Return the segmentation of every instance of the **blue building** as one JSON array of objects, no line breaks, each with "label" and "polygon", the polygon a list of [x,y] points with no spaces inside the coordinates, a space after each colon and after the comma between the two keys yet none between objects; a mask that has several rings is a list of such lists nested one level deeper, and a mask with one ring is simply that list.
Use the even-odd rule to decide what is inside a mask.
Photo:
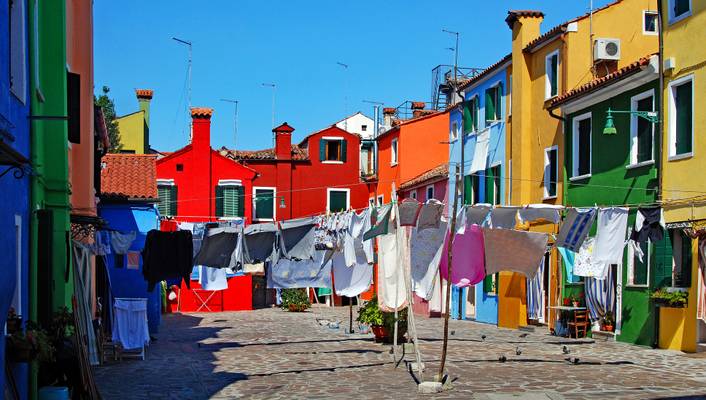
[{"label": "blue building", "polygon": [[[511,56],[508,55],[463,84],[459,89],[463,92],[464,101],[456,105],[450,112],[450,138],[449,171],[455,171],[456,166],[462,165],[463,183],[463,199],[465,204],[486,203],[496,205],[507,204],[509,181],[506,162],[506,128],[510,102],[508,95],[509,88],[508,69],[511,64]],[[498,324],[498,307],[497,276],[491,274],[472,288],[453,288],[451,314],[455,319],[469,319],[492,324]],[[455,177],[451,174],[449,185],[449,193],[456,193]]]},{"label": "blue building", "polygon": [[117,257],[111,254],[97,260],[96,269],[104,268],[108,273],[111,295],[115,297],[140,298],[148,298],[147,315],[150,334],[157,333],[161,322],[161,291],[158,286],[151,292],[147,291],[148,285],[143,275],[143,262],[139,252],[143,249],[147,234],[150,230],[159,229],[159,213],[155,205],[158,199],[156,172],[156,155],[124,154],[108,154],[102,157],[100,202],[98,212],[100,217],[106,221],[108,231],[124,233],[136,232],[136,237],[130,247],[129,252],[133,252],[135,263],[130,262],[130,253],[125,257]]},{"label": "blue building", "polygon": [[[0,326],[5,326],[10,307],[25,320],[29,317],[29,246],[30,170],[29,164],[30,152],[30,138],[29,115],[30,105],[29,56],[26,0],[18,0],[0,3],[0,20],[4,21],[3,26],[9,21],[9,35],[0,34],[0,118],[0,232],[4,232],[0,241],[0,310]],[[12,365],[12,380],[23,398],[27,395],[28,375],[28,367],[25,363]],[[5,340],[0,340],[0,360],[5,366]],[[6,384],[5,374],[0,374],[0,388],[4,389]]]}]

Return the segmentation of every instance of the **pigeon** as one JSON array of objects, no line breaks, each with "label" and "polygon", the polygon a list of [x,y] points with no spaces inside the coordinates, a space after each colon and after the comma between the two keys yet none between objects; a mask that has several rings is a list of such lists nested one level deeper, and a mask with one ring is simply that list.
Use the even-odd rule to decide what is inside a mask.
[{"label": "pigeon", "polygon": [[522,354],[522,351],[519,346],[517,348],[516,346],[516,351],[515,351],[518,356]]},{"label": "pigeon", "polygon": [[507,359],[505,355],[502,355],[498,358],[499,362],[503,363],[507,361]]},{"label": "pigeon", "polygon": [[487,339],[486,338],[486,335],[482,335],[481,338],[483,340]]},{"label": "pigeon", "polygon": [[450,330],[450,335],[455,335],[455,332],[457,331],[453,330],[451,332]]},{"label": "pigeon", "polygon": [[520,338],[524,338],[528,336],[528,335],[527,333],[523,333],[519,335]]},{"label": "pigeon", "polygon": [[562,349],[562,350],[564,354],[569,354],[570,352],[570,350],[565,344]]},{"label": "pigeon", "polygon": [[575,357],[569,357],[565,359],[567,361],[574,364],[578,364],[580,360],[579,358]]}]

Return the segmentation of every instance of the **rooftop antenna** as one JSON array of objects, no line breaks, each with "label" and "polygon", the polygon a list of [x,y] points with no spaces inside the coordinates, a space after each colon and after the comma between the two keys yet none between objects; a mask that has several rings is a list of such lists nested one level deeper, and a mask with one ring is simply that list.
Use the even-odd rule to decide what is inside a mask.
[{"label": "rooftop antenna", "polygon": [[[276,128],[275,127],[275,99],[276,85],[273,83],[262,83],[263,88],[264,87],[271,87],[272,89],[272,129]],[[274,132],[273,133],[273,146],[275,141]]]},{"label": "rooftop antenna", "polygon": [[[344,121],[344,130],[348,131],[347,127],[348,113],[347,101],[348,89],[348,75],[346,72],[346,76],[344,80],[344,111],[346,118]],[[349,65],[337,61],[336,64],[344,68],[347,73],[349,66]]]},{"label": "rooftop antenna", "polygon": [[459,38],[460,32],[451,31],[446,29],[442,29],[442,33],[443,32],[450,34],[455,35],[455,47],[447,49],[453,50],[455,54],[454,59],[454,81],[453,85],[454,89],[454,97],[456,96],[457,82],[458,59],[459,43]]},{"label": "rooftop antenna", "polygon": [[[188,91],[187,95],[189,112],[191,110],[192,104],[192,82],[191,84],[192,78],[192,43],[189,41],[181,39],[174,37],[172,37],[173,40],[184,45],[188,46]],[[190,140],[192,139],[193,131],[193,126],[191,118],[189,123],[190,127]]]},{"label": "rooftop antenna", "polygon": [[233,135],[234,143],[234,148],[237,149],[237,125],[238,109],[238,105],[239,101],[238,100],[221,98],[220,101],[221,101],[229,103],[234,104],[234,137]]}]

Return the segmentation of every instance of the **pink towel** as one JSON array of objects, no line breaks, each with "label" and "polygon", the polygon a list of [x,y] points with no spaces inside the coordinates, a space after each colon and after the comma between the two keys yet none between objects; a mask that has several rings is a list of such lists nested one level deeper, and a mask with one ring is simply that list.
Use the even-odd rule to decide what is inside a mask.
[{"label": "pink towel", "polygon": [[[452,264],[451,283],[458,287],[465,287],[473,285],[482,281],[485,277],[484,252],[484,241],[481,228],[477,225],[467,226],[464,234],[456,234],[452,246]],[[440,263],[440,274],[443,279],[448,280],[448,245],[449,237],[447,236],[444,244],[444,248]]]}]

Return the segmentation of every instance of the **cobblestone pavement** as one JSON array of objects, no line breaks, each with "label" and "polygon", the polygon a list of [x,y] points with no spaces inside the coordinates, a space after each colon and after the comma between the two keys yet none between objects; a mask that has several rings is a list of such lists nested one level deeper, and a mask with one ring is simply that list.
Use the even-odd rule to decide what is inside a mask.
[{"label": "cobblestone pavement", "polygon": [[[371,335],[343,333],[348,326],[348,308],[317,307],[305,313],[289,313],[275,308],[247,312],[165,315],[157,341],[148,348],[146,361],[135,360],[111,361],[95,370],[99,387],[105,399],[155,399],[298,398],[317,399],[340,398],[461,398],[492,399],[519,398],[554,399],[605,398],[660,398],[682,396],[706,397],[706,359],[703,355],[651,349],[614,342],[565,340],[550,336],[543,327],[531,332],[503,329],[488,325],[466,321],[451,321],[447,369],[453,388],[440,394],[430,395],[417,394],[416,384],[406,365],[414,360],[414,354],[407,349],[404,361],[396,369],[390,345],[374,344]],[[417,319],[420,347],[426,368],[424,377],[430,381],[438,370],[442,344],[442,319]],[[339,329],[322,326],[317,322],[322,319],[342,321]],[[579,358],[577,365],[565,360],[570,357]],[[498,361],[503,354],[508,361]],[[564,345],[570,353],[564,354]]]}]

